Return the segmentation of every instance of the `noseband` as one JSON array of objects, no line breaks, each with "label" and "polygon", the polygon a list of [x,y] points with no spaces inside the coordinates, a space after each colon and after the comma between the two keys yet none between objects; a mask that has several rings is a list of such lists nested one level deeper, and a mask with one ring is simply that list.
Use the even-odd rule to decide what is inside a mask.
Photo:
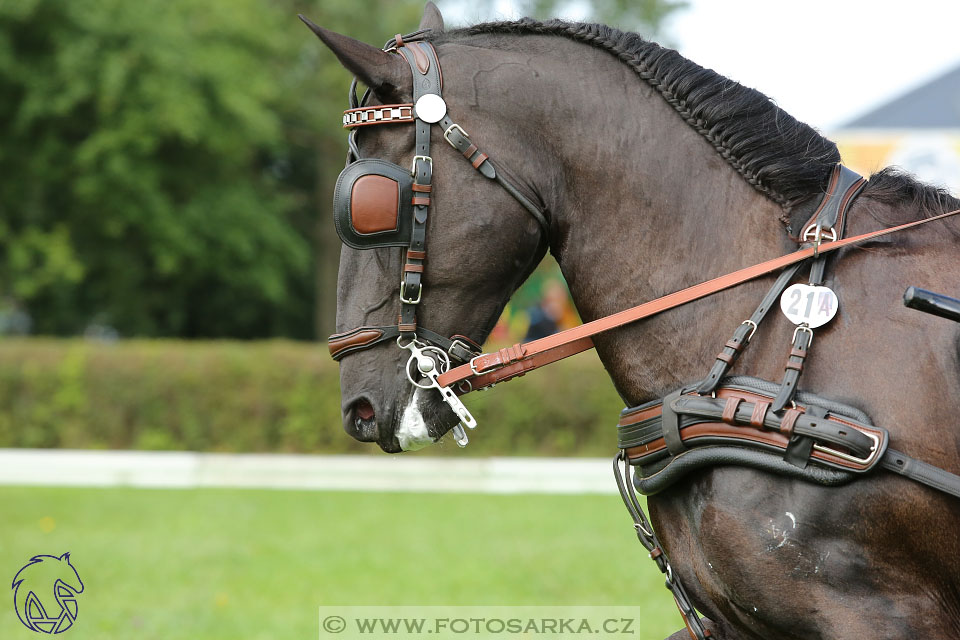
[{"label": "noseband", "polygon": [[[349,91],[350,108],[344,111],[343,127],[351,130],[348,141],[347,165],[338,178],[334,194],[334,216],[337,233],[345,245],[358,249],[398,246],[407,248],[399,285],[400,311],[397,324],[386,326],[364,326],[330,336],[328,343],[331,356],[335,360],[393,339],[400,347],[411,352],[406,368],[409,381],[420,388],[437,388],[462,423],[453,430],[457,443],[464,447],[468,442],[463,426],[474,428],[476,422],[454,392],[436,382],[438,376],[449,370],[451,362],[466,363],[482,352],[480,346],[465,336],[455,335],[449,338],[417,325],[416,310],[423,296],[423,275],[426,258],[426,226],[431,202],[433,161],[430,152],[431,125],[437,124],[442,131],[444,139],[464,157],[481,176],[498,184],[523,206],[541,227],[541,244],[549,238],[550,226],[544,208],[525,195],[498,171],[487,154],[482,153],[463,128],[452,120],[442,97],[442,73],[434,45],[423,40],[424,30],[404,36],[398,35],[386,43],[383,50],[403,57],[411,67],[414,103],[367,106],[370,89],[357,101],[355,77]],[[367,126],[399,123],[415,123],[415,154],[408,169],[381,159],[362,158],[356,141],[357,129]]]}]

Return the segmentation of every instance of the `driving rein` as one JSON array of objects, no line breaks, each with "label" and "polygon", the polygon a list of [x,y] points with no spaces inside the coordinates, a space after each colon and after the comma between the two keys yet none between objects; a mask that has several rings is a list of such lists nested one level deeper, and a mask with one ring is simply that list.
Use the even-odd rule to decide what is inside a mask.
[{"label": "driving rein", "polygon": [[[368,106],[369,89],[358,102],[354,78],[342,124],[350,131],[347,164],[337,181],[334,198],[334,224],[343,243],[353,248],[406,247],[399,288],[400,310],[396,326],[363,326],[329,337],[329,350],[335,360],[391,340],[410,353],[405,370],[410,383],[420,388],[437,390],[461,422],[451,431],[460,447],[468,443],[465,430],[477,424],[458,396],[488,387],[593,347],[592,336],[652,316],[781,269],[780,275],[750,318],[740,323],[704,378],[652,402],[622,411],[618,426],[619,452],[614,461],[615,478],[640,540],[664,575],[692,638],[710,638],[673,570],[636,496],[635,488],[648,496],[663,490],[697,469],[722,464],[746,466],[831,487],[847,483],[879,467],[959,498],[960,477],[889,448],[888,429],[874,425],[862,410],[798,390],[797,385],[817,327],[833,318],[837,308],[836,294],[823,285],[827,253],[958,214],[958,210],[844,239],[847,212],[867,181],[842,165],[835,166],[824,196],[797,238],[800,249],[547,337],[484,354],[476,343],[461,334],[448,337],[417,325],[416,310],[424,294],[422,277],[426,260],[426,229],[432,190],[431,125],[439,124],[445,140],[462,154],[480,175],[499,184],[539,223],[542,243],[549,240],[550,224],[544,207],[509,180],[450,117],[442,97],[442,74],[435,49],[421,31],[391,39],[383,50],[401,55],[412,68],[414,103]],[[795,325],[782,381],[775,383],[746,376],[726,376],[768,313],[777,302]],[[410,169],[379,159],[361,157],[356,141],[357,130],[368,125],[415,123],[415,153]],[[809,284],[790,284],[802,267],[809,264]]]}]

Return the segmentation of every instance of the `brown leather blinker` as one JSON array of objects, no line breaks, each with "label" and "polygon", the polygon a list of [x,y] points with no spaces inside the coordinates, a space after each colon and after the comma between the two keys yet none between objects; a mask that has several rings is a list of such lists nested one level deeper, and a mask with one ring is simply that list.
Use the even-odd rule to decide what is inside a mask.
[{"label": "brown leather blinker", "polygon": [[334,193],[334,219],[337,232],[344,244],[359,249],[394,246],[409,246],[413,222],[413,179],[408,170],[380,159],[360,159],[347,166],[339,176]]}]

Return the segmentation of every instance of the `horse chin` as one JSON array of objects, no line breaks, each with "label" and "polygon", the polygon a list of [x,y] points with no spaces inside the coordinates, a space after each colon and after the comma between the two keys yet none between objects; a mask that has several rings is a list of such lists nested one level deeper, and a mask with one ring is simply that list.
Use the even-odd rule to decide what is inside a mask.
[{"label": "horse chin", "polygon": [[439,441],[442,436],[457,423],[455,416],[432,390],[425,390],[417,388],[411,395],[402,410],[397,412],[399,420],[394,430],[393,437],[389,443],[379,442],[382,449],[390,453],[419,450]]}]

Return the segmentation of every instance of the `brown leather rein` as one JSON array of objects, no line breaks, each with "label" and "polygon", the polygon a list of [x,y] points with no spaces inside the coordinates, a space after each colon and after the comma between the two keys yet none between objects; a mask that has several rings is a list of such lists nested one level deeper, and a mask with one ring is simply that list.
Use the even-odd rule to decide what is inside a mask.
[{"label": "brown leather rein", "polygon": [[540,339],[476,356],[467,364],[456,367],[439,376],[438,383],[445,387],[456,387],[461,393],[482,389],[527,373],[535,369],[587,350],[593,347],[592,336],[647,318],[727,289],[804,260],[835,251],[839,249],[956,215],[960,213],[959,208],[936,216],[809,247],[706,281],[619,312]]}]

